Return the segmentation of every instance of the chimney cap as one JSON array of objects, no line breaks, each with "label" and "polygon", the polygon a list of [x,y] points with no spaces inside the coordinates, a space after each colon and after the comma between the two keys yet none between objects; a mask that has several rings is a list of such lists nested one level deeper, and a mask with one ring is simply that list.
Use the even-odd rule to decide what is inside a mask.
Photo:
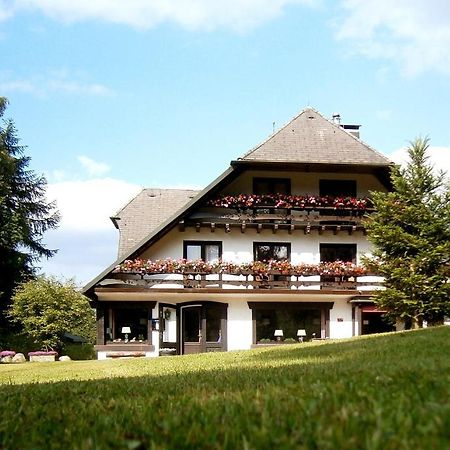
[{"label": "chimney cap", "polygon": [[336,123],[340,124],[341,120],[341,117],[339,113],[333,113],[332,116],[332,120],[335,124]]}]

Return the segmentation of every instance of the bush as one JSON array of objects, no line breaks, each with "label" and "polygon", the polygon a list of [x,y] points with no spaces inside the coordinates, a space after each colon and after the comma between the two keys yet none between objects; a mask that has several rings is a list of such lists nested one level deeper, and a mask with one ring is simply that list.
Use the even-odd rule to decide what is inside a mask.
[{"label": "bush", "polygon": [[92,360],[96,358],[93,344],[89,343],[65,343],[62,348],[61,355],[65,355],[69,356],[73,360]]},{"label": "bush", "polygon": [[8,315],[14,323],[20,324],[27,335],[38,345],[45,350],[53,349],[61,345],[65,332],[81,336],[91,342],[95,333],[95,318],[94,311],[90,306],[87,298],[78,292],[73,281],[60,281],[54,278],[40,277],[24,283],[19,286],[14,293]]}]

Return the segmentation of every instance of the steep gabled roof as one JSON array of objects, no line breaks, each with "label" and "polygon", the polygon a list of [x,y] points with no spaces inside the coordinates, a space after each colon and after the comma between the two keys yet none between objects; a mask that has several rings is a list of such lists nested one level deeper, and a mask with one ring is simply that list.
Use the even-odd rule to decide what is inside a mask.
[{"label": "steep gabled roof", "polygon": [[392,164],[390,160],[357,138],[346,131],[338,124],[332,122],[322,116],[319,112],[312,108],[307,108],[265,141],[242,156],[239,160],[244,161],[288,163],[364,165],[377,165],[386,166]]},{"label": "steep gabled roof", "polygon": [[199,203],[205,200],[212,191],[219,188],[229,180],[234,178],[241,171],[230,167],[218,177],[203,190],[199,192],[176,212],[161,223],[139,242],[119,257],[107,268],[82,288],[82,293],[86,295],[91,295],[92,291],[96,284],[102,280],[112,272],[117,265],[129,258],[137,258],[138,254],[150,246],[171,229]]},{"label": "steep gabled roof", "polygon": [[118,253],[119,257],[125,254],[132,248],[186,204],[200,192],[198,190],[176,189],[153,189],[148,188],[143,190],[111,218],[114,224],[120,231],[119,248]]},{"label": "steep gabled roof", "polygon": [[[240,159],[232,162],[231,166],[202,191],[198,193],[192,198],[183,205],[169,217],[150,231],[140,242],[123,252],[119,258],[83,288],[82,292],[87,295],[92,295],[95,285],[109,275],[116,266],[128,258],[135,258],[146,249],[151,246],[175,226],[212,194],[234,179],[251,165],[262,163],[271,166],[270,162],[281,164],[286,163],[328,167],[340,165],[346,170],[358,167],[365,171],[369,168],[382,172],[383,176],[389,173],[389,166],[393,165],[390,160],[357,138],[348,133],[339,126],[325,119],[322,115],[312,108],[307,108],[286,125],[261,144],[248,152]],[[124,208],[118,214],[124,213]]]}]

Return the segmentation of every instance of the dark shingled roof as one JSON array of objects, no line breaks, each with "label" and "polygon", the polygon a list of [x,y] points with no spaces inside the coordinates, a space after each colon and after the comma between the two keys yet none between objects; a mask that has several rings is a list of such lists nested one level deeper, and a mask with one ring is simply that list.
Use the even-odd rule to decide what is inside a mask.
[{"label": "dark shingled roof", "polygon": [[307,108],[287,124],[261,144],[245,154],[240,160],[247,161],[276,162],[318,164],[374,165],[386,166],[392,164],[389,159],[346,131],[338,124],[329,121],[313,108]]},{"label": "dark shingled roof", "polygon": [[164,222],[197,195],[199,191],[195,190],[169,189],[144,189],[126,205],[111,219],[120,232],[118,255],[120,257],[125,254],[138,243]]}]

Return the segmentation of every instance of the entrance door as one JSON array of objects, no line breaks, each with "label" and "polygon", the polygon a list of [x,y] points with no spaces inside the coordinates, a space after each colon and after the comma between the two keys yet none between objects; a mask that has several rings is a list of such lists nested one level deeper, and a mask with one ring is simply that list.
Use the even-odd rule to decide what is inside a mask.
[{"label": "entrance door", "polygon": [[384,319],[383,313],[369,310],[365,312],[363,307],[362,316],[362,325],[361,334],[365,335],[368,334],[374,334],[395,331],[395,327]]},{"label": "entrance door", "polygon": [[202,308],[198,305],[194,306],[181,307],[182,315],[182,342],[183,354],[201,353],[202,349],[202,325],[201,314]]}]

